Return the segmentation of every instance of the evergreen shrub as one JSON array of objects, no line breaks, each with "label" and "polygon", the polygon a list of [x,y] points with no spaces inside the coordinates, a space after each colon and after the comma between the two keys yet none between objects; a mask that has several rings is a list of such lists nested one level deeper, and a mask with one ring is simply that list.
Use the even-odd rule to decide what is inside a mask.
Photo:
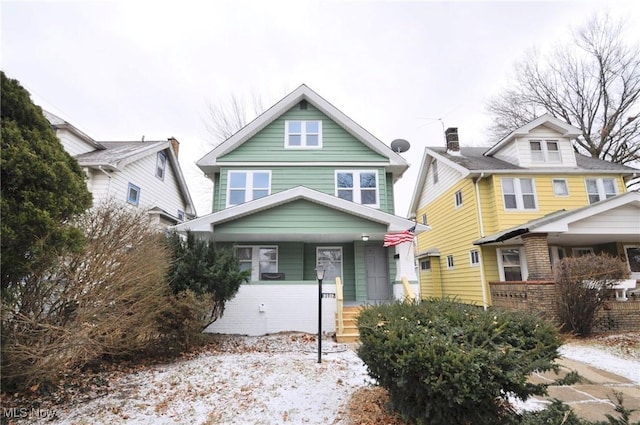
[{"label": "evergreen shrub", "polygon": [[561,344],[557,329],[551,324],[521,313],[487,310],[449,300],[433,300],[412,304],[400,303],[372,307],[362,310],[358,320],[361,344],[358,353],[367,366],[370,375],[390,393],[391,407],[406,419],[419,425],[458,424],[490,424],[509,423],[514,415],[508,400],[510,395],[526,400],[529,396],[546,394],[547,385],[528,382],[529,375],[535,371],[558,370],[554,361],[559,355],[557,350]]}]

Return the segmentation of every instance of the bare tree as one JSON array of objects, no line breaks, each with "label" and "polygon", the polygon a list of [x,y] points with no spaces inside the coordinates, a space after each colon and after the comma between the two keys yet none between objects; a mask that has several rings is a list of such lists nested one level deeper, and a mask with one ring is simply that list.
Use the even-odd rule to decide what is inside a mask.
[{"label": "bare tree", "polygon": [[208,103],[208,116],[205,125],[207,129],[212,136],[214,141],[214,145],[221,143],[226,140],[259,115],[264,112],[265,108],[263,99],[259,93],[253,91],[248,98],[235,94],[230,95],[226,100],[219,100],[218,103]]},{"label": "bare tree", "polygon": [[581,129],[583,134],[576,141],[575,147],[578,152],[621,164],[627,164],[640,160],[640,49],[639,41],[623,37],[625,27],[623,21],[613,22],[608,13],[600,16],[595,16],[573,34],[573,43],[558,47],[550,55],[542,57],[538,52],[534,52],[515,66],[515,77],[509,88],[489,101],[486,110],[495,117],[490,132],[498,139],[546,112]]}]

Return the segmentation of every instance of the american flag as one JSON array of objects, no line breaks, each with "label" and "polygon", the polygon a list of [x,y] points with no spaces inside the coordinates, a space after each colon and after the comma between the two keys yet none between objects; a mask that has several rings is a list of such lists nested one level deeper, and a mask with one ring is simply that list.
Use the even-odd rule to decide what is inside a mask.
[{"label": "american flag", "polygon": [[389,233],[385,234],[383,246],[388,247],[395,246],[401,243],[408,242],[413,242],[414,238],[414,233],[415,227],[413,227],[405,231]]}]

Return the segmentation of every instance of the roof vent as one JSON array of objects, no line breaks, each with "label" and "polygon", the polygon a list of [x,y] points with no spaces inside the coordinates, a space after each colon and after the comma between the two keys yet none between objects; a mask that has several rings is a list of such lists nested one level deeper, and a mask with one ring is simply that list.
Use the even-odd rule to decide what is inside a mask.
[{"label": "roof vent", "polygon": [[307,110],[308,102],[305,100],[301,100],[299,104],[300,109],[303,110]]}]

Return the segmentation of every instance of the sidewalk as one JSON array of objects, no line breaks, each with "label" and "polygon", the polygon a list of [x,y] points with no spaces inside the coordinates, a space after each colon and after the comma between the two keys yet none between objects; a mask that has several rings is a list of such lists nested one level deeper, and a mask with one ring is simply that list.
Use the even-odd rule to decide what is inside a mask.
[{"label": "sidewalk", "polygon": [[[624,377],[597,368],[582,362],[564,358],[560,358],[558,362],[561,367],[559,376],[552,372],[533,375],[531,381],[537,383],[553,381],[564,376],[570,371],[575,370],[583,378],[582,382],[569,386],[549,387],[548,396],[543,398],[535,397],[534,402],[546,403],[553,399],[559,399],[571,407],[578,416],[591,421],[606,421],[605,414],[610,414],[616,418],[620,415],[614,410],[616,400],[615,391],[623,395],[623,405],[628,409],[635,409],[631,416],[631,424],[640,421],[640,385]],[[639,371],[629,371],[629,376],[634,373]]]}]

